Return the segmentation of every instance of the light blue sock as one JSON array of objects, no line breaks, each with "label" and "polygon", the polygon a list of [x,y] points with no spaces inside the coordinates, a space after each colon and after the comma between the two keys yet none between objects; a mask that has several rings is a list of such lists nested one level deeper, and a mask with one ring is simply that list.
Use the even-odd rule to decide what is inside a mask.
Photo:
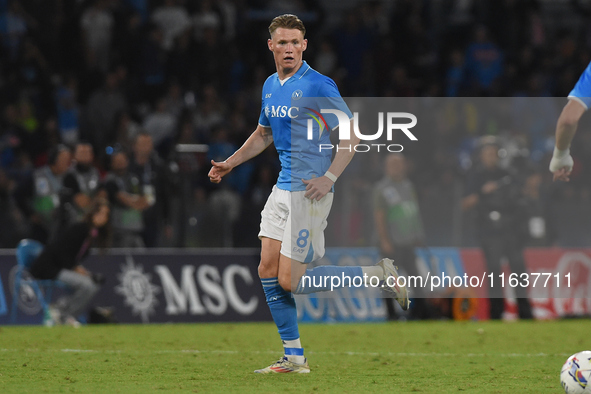
[{"label": "light blue sock", "polygon": [[267,303],[270,309],[274,321],[278,329],[282,341],[290,341],[300,339],[297,321],[297,313],[295,301],[291,294],[283,289],[278,282],[278,277],[272,278],[261,278],[261,280]]},{"label": "light blue sock", "polygon": [[340,266],[320,266],[306,270],[299,282],[295,294],[308,294],[317,292],[328,291],[344,287],[360,287],[364,285],[364,275],[362,267]]}]

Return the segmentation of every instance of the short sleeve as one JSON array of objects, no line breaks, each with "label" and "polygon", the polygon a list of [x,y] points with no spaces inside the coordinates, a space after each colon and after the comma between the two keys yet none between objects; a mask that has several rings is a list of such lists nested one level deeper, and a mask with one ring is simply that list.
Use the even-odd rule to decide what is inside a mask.
[{"label": "short sleeve", "polygon": [[587,111],[591,105],[591,63],[590,63],[580,77],[577,83],[572,91],[568,95],[569,99],[575,100],[582,104]]},{"label": "short sleeve", "polygon": [[270,124],[270,123],[265,110],[265,105],[264,100],[262,103],[260,115],[258,123],[262,126],[265,127],[271,127]]},{"label": "short sleeve", "polygon": [[[347,114],[350,120],[353,116],[347,105],[341,96],[336,83],[332,79],[327,77],[321,85],[319,89],[319,96],[326,100],[326,102],[329,108],[336,109],[341,111]],[[330,130],[333,130],[340,125],[336,116],[327,116],[325,118]]]}]

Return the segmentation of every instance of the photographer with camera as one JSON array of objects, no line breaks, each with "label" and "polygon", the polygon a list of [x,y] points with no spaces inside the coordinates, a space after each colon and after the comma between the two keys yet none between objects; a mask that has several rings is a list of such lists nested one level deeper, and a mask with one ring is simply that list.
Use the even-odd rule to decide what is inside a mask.
[{"label": "photographer with camera", "polygon": [[54,241],[45,246],[44,250],[31,266],[30,273],[35,279],[50,280],[57,280],[64,283],[72,290],[71,294],[59,300],[55,308],[51,308],[52,320],[58,324],[64,324],[79,327],[80,323],[76,319],[85,309],[92,298],[97,292],[104,281],[102,274],[88,272],[80,263],[89,253],[90,247],[94,245],[102,248],[106,248],[109,238],[109,219],[110,209],[107,201],[103,199],[97,199],[82,222],[76,223],[67,227],[64,231],[57,235]]},{"label": "photographer with camera", "polygon": [[[497,279],[501,273],[502,258],[506,258],[512,273],[519,275],[526,272],[523,250],[527,242],[527,238],[522,230],[528,219],[523,206],[524,201],[522,183],[517,176],[499,166],[498,146],[494,143],[485,143],[480,150],[480,166],[476,167],[468,177],[465,196],[462,201],[462,210],[475,209],[477,235],[484,255],[489,272]],[[490,289],[490,318],[497,320],[502,318],[504,310],[504,290],[497,281]],[[527,289],[517,285],[515,290],[519,312],[519,317],[523,319],[533,319],[530,303],[527,297]]]}]

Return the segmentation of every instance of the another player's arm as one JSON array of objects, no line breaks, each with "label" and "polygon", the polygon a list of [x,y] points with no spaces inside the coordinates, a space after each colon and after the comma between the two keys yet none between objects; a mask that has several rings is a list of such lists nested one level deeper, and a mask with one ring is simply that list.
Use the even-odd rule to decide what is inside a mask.
[{"label": "another player's arm", "polygon": [[556,144],[550,166],[550,170],[554,175],[553,179],[556,180],[568,181],[571,170],[573,165],[573,161],[570,155],[570,146],[576,132],[579,120],[587,109],[577,99],[570,99],[564,108],[557,122],[555,137],[556,139]]},{"label": "another player's arm", "polygon": [[249,160],[262,152],[273,142],[272,129],[269,127],[264,127],[259,124],[255,130],[242,146],[236,152],[223,162],[217,162],[211,160],[212,167],[208,175],[212,183],[219,183],[223,176],[227,175],[233,168]]},{"label": "another player's arm", "polygon": [[[328,170],[333,175],[338,178],[344,171],[352,159],[355,153],[354,147],[360,142],[360,138],[355,135],[353,135],[350,140],[341,140],[339,143],[336,155],[331,165]],[[334,182],[325,175],[324,176],[302,181],[307,185],[305,196],[308,198],[318,200],[322,199],[331,189]],[[350,130],[353,130],[354,124],[351,118]]]}]

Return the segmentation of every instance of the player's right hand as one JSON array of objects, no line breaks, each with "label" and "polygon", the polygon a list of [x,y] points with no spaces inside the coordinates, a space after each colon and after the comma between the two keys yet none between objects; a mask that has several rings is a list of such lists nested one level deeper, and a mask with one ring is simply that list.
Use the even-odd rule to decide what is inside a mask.
[{"label": "player's right hand", "polygon": [[211,160],[212,167],[207,175],[212,183],[220,183],[223,176],[229,173],[232,169],[231,165],[226,162],[227,161],[221,162],[216,162],[213,160]]},{"label": "player's right hand", "polygon": [[554,181],[558,180],[563,181],[568,181],[571,179],[569,177],[573,167],[574,163],[572,158],[568,149],[561,151],[555,149],[554,153],[549,166],[550,171],[554,174],[553,179]]}]

